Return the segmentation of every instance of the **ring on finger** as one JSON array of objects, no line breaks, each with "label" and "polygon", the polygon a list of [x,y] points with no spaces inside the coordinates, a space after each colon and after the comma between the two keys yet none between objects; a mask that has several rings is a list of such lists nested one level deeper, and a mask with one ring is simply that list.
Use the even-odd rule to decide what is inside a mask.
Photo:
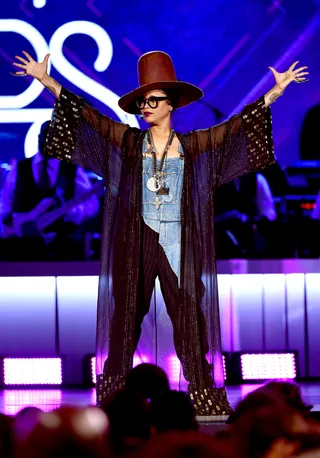
[{"label": "ring on finger", "polygon": [[27,73],[26,72],[22,74],[18,74],[13,72],[10,72],[11,75],[17,77],[23,77],[27,76]]}]

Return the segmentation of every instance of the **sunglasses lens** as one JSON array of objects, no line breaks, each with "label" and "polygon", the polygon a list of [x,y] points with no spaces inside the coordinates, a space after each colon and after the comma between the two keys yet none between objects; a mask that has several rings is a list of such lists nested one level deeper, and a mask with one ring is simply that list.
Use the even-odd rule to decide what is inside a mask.
[{"label": "sunglasses lens", "polygon": [[151,109],[152,108],[156,108],[158,104],[158,102],[156,97],[149,97],[148,102],[148,103]]}]

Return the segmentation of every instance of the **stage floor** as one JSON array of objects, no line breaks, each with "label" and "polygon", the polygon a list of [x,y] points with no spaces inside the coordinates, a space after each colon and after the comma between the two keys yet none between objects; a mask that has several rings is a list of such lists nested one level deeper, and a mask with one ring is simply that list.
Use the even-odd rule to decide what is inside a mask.
[{"label": "stage floor", "polygon": [[[24,407],[32,405],[40,408],[45,411],[50,411],[62,405],[68,405],[83,406],[95,404],[95,390],[93,389],[37,389],[9,389],[0,391],[0,412],[11,415],[14,415]],[[314,405],[313,410],[320,411],[320,382],[304,382],[299,385],[301,385],[303,398],[307,404]],[[244,396],[262,385],[256,384],[246,384],[238,386],[227,386],[228,399],[233,408]]]}]

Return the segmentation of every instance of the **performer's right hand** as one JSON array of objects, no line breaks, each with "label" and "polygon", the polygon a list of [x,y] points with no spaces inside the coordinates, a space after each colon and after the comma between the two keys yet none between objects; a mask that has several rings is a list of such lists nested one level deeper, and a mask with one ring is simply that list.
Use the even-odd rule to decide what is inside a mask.
[{"label": "performer's right hand", "polygon": [[33,77],[41,82],[43,82],[45,78],[48,74],[47,71],[50,54],[47,54],[44,59],[41,63],[36,62],[26,51],[22,51],[25,57],[25,58],[18,56],[14,57],[21,63],[14,62],[13,65],[24,70],[22,71],[18,71],[13,75],[18,76],[22,76],[29,75]]},{"label": "performer's right hand", "polygon": [[44,59],[41,63],[36,62],[26,51],[22,51],[25,57],[15,56],[15,58],[21,63],[14,62],[13,65],[17,67],[22,69],[22,71],[18,71],[15,73],[11,73],[15,76],[24,76],[29,75],[33,77],[39,81],[51,92],[58,98],[60,97],[61,89],[62,88],[60,84],[48,74],[48,61],[51,54],[47,54]]}]

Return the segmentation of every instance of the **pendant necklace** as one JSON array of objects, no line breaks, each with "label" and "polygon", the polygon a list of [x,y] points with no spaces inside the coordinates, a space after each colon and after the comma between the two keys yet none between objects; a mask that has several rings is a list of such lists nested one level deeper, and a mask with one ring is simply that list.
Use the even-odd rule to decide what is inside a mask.
[{"label": "pendant necklace", "polygon": [[151,153],[152,155],[153,176],[147,180],[147,188],[151,191],[156,193],[155,201],[154,204],[158,210],[162,203],[159,199],[158,195],[166,195],[170,192],[168,188],[163,187],[164,181],[164,177],[163,166],[169,149],[172,143],[175,134],[173,130],[171,131],[158,166],[156,156],[157,151],[155,147],[151,131],[149,129],[147,132],[147,137],[149,145],[150,145],[147,153]]}]

